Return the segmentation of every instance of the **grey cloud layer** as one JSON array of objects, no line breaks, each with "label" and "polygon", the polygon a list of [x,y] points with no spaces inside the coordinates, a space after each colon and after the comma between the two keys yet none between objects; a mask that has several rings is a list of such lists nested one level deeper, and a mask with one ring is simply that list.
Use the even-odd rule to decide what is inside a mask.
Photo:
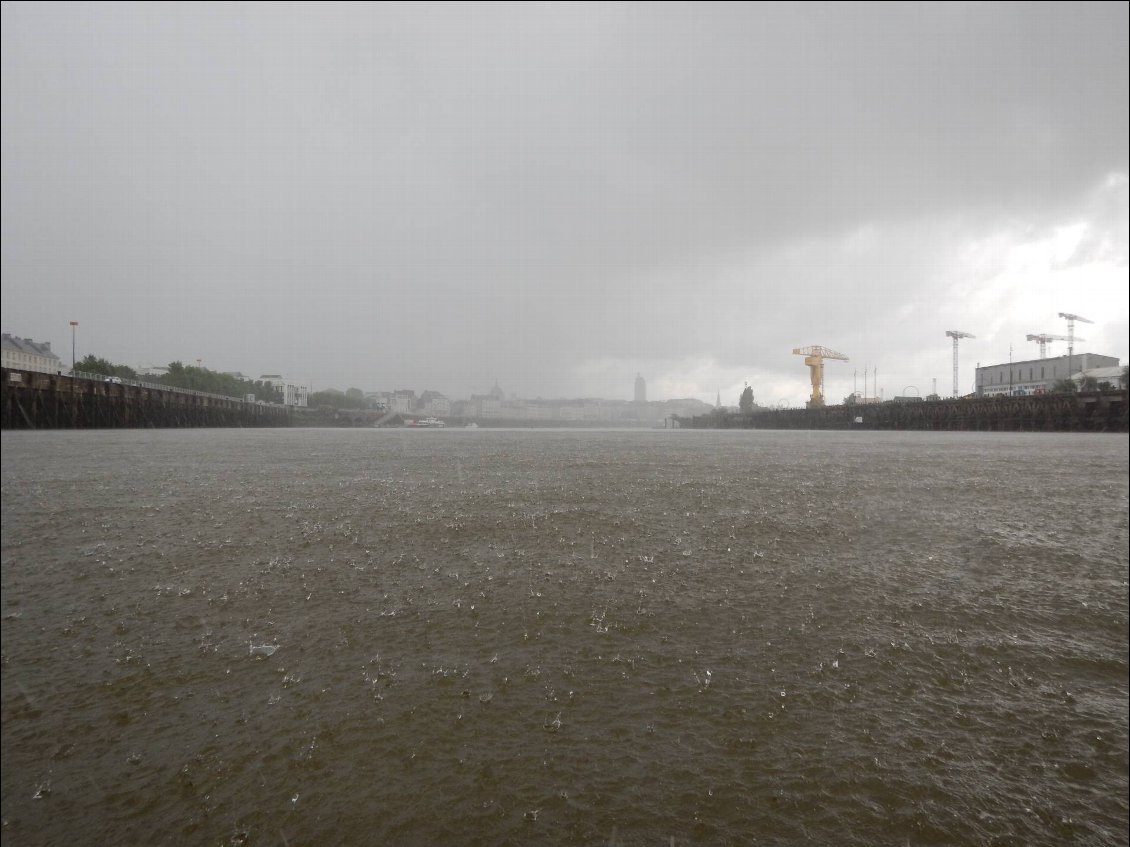
[{"label": "grey cloud layer", "polygon": [[[841,235],[860,227],[962,219],[970,226],[1024,218],[1045,225],[1109,173],[1127,171],[1127,10],[1126,4],[854,5],[829,5],[235,6],[5,6],[3,22],[4,305],[46,321],[44,299],[73,304],[107,323],[116,319],[98,302],[123,297],[151,319],[172,309],[203,336],[190,343],[231,356],[285,357],[276,333],[308,337],[319,377],[372,374],[406,383],[448,379],[447,390],[472,389],[502,373],[517,381],[524,366],[564,379],[578,357],[756,356],[746,345],[720,344],[714,331],[737,301],[772,303],[776,331],[829,301],[812,292],[870,283],[831,273],[821,284],[818,259],[752,279],[730,269],[757,267],[793,243]],[[159,333],[122,322],[147,347],[185,331],[166,327]],[[435,362],[402,351],[431,349]]]}]

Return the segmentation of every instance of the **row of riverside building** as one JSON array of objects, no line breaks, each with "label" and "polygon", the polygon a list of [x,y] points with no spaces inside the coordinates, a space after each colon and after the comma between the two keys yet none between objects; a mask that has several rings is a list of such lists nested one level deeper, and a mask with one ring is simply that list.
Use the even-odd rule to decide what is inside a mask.
[{"label": "row of riverside building", "polygon": [[[413,390],[402,390],[369,394],[366,399],[391,411],[406,414],[523,420],[606,421],[663,418],[673,414],[687,416],[706,413],[710,407],[698,400],[684,399],[647,403],[646,384],[641,376],[636,377],[634,402],[591,399],[546,401],[506,398],[497,384],[486,395],[474,395],[466,400],[453,401],[438,392],[428,390],[418,397]],[[1089,353],[997,364],[976,368],[975,396],[1027,395],[1049,393],[1060,380],[1071,379],[1078,383],[1091,376],[1101,385],[1118,387],[1120,376],[1119,360],[1114,357]],[[54,373],[69,370],[51,348],[51,344],[2,333],[2,367],[9,369]],[[307,406],[309,388],[284,379],[279,375],[264,375],[259,379],[271,383],[283,395],[285,405]],[[139,368],[141,375],[158,375],[168,368]]]},{"label": "row of riverside building", "polygon": [[58,373],[68,369],[52,350],[50,342],[36,342],[29,338],[23,338],[4,332],[0,345],[0,354],[3,368],[44,373]]},{"label": "row of riverside building", "polygon": [[366,395],[366,400],[379,408],[405,415],[510,421],[627,424],[633,423],[653,425],[672,416],[690,417],[707,413],[712,407],[696,398],[686,398],[648,402],[644,400],[629,401],[592,398],[547,400],[507,397],[497,384],[488,393],[454,401],[435,391],[425,391],[417,397],[413,390],[402,389],[390,392],[375,392]]},{"label": "row of riverside building", "polygon": [[[371,393],[365,396],[371,405],[406,415],[421,415],[519,421],[555,421],[597,423],[652,423],[674,415],[689,417],[708,412],[711,408],[697,399],[689,398],[647,403],[643,377],[636,377],[635,402],[606,400],[593,398],[565,400],[531,400],[506,396],[497,384],[486,394],[463,400],[452,400],[437,391],[425,391],[418,397],[413,389]],[[52,351],[50,343],[2,333],[2,366],[7,369],[51,373],[70,373],[70,368]],[[274,373],[258,377],[278,390],[283,405],[303,407],[308,405],[309,388]],[[169,371],[165,366],[140,366],[136,369],[140,378],[161,376]],[[235,373],[238,377],[247,379],[246,375]]]}]

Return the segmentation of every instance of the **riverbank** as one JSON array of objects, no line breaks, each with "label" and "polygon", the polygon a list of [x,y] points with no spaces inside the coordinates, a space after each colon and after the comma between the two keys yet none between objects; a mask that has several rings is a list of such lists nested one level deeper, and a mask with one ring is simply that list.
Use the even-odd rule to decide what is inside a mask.
[{"label": "riverbank", "polygon": [[717,413],[678,420],[682,428],[710,429],[905,430],[1053,432],[1104,432],[1125,433],[1129,431],[1127,392],[1122,390],[1069,394],[1052,394],[1022,397],[957,398],[948,400],[831,406],[819,409],[768,410],[752,413]]}]

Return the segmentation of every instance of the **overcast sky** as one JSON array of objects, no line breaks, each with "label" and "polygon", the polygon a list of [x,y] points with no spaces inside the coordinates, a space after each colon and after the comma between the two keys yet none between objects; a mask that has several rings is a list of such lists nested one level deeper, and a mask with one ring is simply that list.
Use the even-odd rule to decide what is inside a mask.
[{"label": "overcast sky", "polygon": [[1059,311],[1087,316],[1076,350],[1128,358],[1128,3],[1104,4],[537,4],[211,5],[2,4],[2,329],[70,350],[70,320],[78,320],[77,350],[131,365],[177,361],[252,375],[277,372],[319,388],[436,389],[458,398],[499,386],[520,396],[631,398],[635,373],[646,376],[650,399],[691,396],[734,404],[746,380],[760,403],[803,403],[809,377],[795,346],[823,344],[851,357],[827,366],[828,398],[838,401],[874,367],[885,395],[952,389],[951,328],[976,334],[961,343],[961,389],[972,390],[974,365],[1039,357],[1028,333],[1067,334]]}]

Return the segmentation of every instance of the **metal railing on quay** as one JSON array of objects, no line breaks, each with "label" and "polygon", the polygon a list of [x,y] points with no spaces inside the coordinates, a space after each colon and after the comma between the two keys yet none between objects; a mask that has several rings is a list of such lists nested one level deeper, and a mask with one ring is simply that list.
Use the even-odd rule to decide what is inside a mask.
[{"label": "metal railing on quay", "polygon": [[251,405],[281,405],[267,401],[249,401],[244,398],[205,392],[157,383],[75,370],[65,372],[59,371],[60,375],[95,382],[127,385],[154,390],[158,390],[222,400],[239,402]]}]

